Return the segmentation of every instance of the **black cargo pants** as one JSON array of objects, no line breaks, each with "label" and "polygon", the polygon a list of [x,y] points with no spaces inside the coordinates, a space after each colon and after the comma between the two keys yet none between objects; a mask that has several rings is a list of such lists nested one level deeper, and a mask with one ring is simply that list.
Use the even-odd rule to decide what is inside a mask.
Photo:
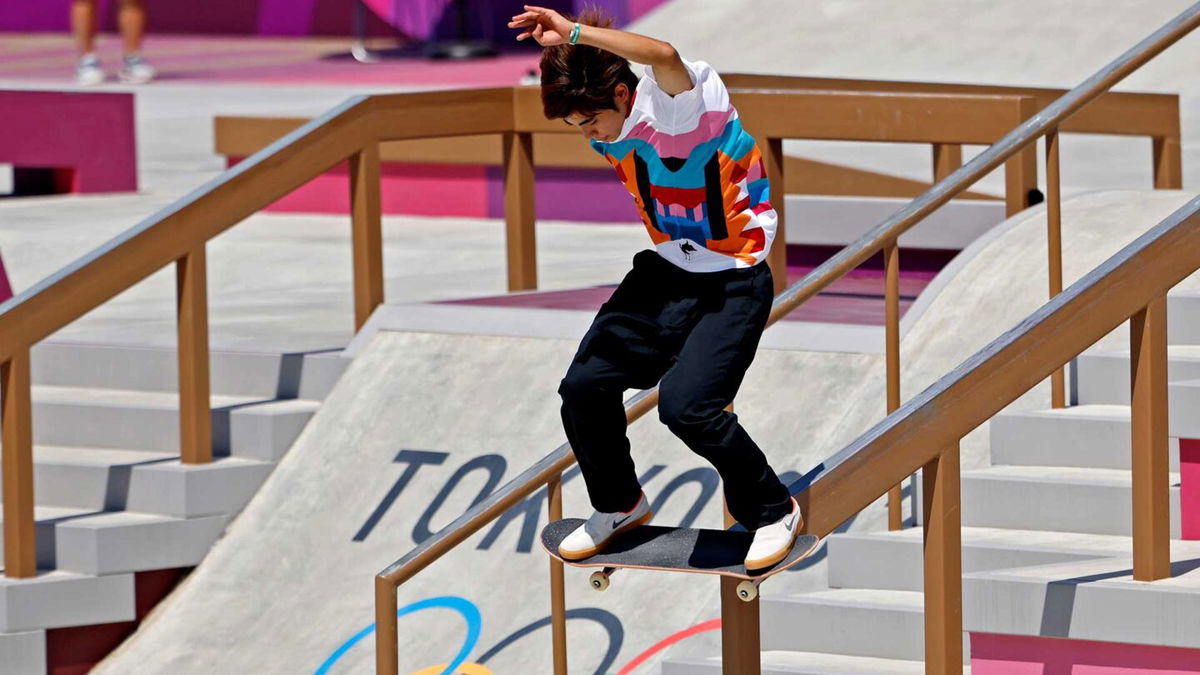
[{"label": "black cargo pants", "polygon": [[598,313],[560,385],[564,429],[579,463],[594,509],[605,512],[626,511],[634,506],[641,490],[630,452],[623,406],[623,391],[660,385],[659,419],[694,452],[708,460],[721,475],[727,505],[733,517],[749,530],[776,521],[790,513],[789,493],[733,413],[724,410],[733,400],[754,355],[774,298],[771,272],[765,262],[746,268],[699,274],[683,270],[649,249],[634,256],[633,267]]}]

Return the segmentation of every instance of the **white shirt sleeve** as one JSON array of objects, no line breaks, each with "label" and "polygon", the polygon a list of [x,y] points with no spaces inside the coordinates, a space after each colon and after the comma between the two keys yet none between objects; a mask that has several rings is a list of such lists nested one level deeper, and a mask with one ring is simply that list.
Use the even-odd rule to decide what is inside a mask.
[{"label": "white shirt sleeve", "polygon": [[692,62],[685,60],[683,62],[693,82],[693,87],[672,97],[658,86],[652,67],[646,67],[644,78],[650,81],[650,92],[654,99],[655,108],[665,113],[658,116],[660,121],[668,124],[673,128],[693,128],[705,111],[726,111],[730,105],[728,92],[718,73],[706,62]]}]

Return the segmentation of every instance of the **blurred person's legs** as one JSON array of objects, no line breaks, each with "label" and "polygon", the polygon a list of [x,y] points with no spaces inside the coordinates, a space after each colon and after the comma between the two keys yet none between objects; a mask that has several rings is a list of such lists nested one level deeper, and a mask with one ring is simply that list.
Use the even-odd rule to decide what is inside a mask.
[{"label": "blurred person's legs", "polygon": [[[155,71],[140,54],[146,23],[146,11],[142,0],[121,0],[118,13],[118,24],[123,44],[123,60],[118,76],[121,81],[129,83],[144,83],[154,79]],[[96,8],[96,0],[73,0],[71,12],[71,24],[80,57],[76,78],[80,84],[91,85],[103,82],[104,74],[94,50],[98,22]]]},{"label": "blurred person's legs", "polygon": [[96,0],[74,0],[71,7],[71,26],[80,58],[76,71],[76,80],[79,85],[94,85],[103,82],[105,77],[98,58],[94,52],[94,47],[97,30]]}]

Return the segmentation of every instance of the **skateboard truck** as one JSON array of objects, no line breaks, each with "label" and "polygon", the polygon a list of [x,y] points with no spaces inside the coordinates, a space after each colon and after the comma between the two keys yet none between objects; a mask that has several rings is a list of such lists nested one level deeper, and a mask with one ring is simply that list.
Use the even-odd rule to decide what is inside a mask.
[{"label": "skateboard truck", "polygon": [[[604,591],[610,586],[611,576],[619,568],[611,567],[606,567],[592,573],[589,578],[589,582],[592,588],[597,591]],[[758,587],[762,579],[740,581],[736,588],[736,593],[739,599],[745,602],[753,601],[758,595]]]}]

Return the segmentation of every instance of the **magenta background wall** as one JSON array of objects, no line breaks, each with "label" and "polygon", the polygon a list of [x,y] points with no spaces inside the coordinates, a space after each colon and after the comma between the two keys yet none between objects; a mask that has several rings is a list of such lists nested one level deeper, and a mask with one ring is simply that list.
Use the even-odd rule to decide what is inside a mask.
[{"label": "magenta background wall", "polygon": [[[239,34],[273,36],[351,35],[354,0],[205,0],[201,2],[182,2],[178,0],[143,0],[148,9],[148,31],[162,33]],[[369,32],[373,35],[403,34],[421,41],[455,35],[457,14],[452,0],[366,0],[369,11]],[[0,32],[68,32],[70,0],[13,0],[0,3]],[[469,0],[470,35],[505,42],[510,32],[505,26],[509,17],[520,8],[522,1]],[[542,0],[541,5],[564,11],[574,11],[586,4],[598,5],[613,14],[619,25],[624,25],[660,5],[666,0]],[[114,31],[117,0],[96,0],[103,30]]]},{"label": "magenta background wall", "polygon": [[137,191],[137,166],[133,95],[128,93],[97,92],[81,93],[45,91],[0,91],[0,162],[22,168],[59,169],[66,178],[61,191],[90,193]]}]

